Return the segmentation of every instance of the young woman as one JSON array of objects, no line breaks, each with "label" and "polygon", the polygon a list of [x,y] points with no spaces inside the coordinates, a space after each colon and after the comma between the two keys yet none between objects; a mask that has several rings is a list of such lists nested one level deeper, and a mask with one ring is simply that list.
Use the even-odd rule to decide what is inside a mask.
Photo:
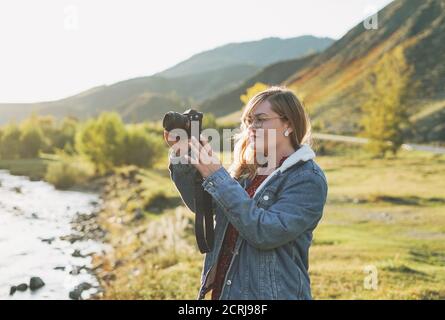
[{"label": "young woman", "polygon": [[[310,281],[308,271],[308,254],[312,239],[312,233],[321,218],[327,195],[327,183],[323,172],[314,161],[315,154],[307,143],[310,135],[310,122],[302,105],[291,91],[278,87],[273,87],[254,96],[246,106],[241,117],[241,132],[236,138],[233,163],[227,171],[215,156],[208,142],[204,139],[202,145],[195,139],[173,143],[174,138],[164,131],[165,140],[172,146],[169,166],[170,174],[186,205],[194,212],[192,185],[193,174],[198,170],[204,178],[202,186],[212,196],[215,213],[215,244],[213,250],[205,256],[198,299],[203,299],[208,292],[212,291],[212,299],[311,299]],[[183,156],[189,163],[172,164],[174,154],[189,147],[192,153]],[[258,159],[270,159],[265,167]],[[276,163],[271,166],[271,159],[276,159]]]}]

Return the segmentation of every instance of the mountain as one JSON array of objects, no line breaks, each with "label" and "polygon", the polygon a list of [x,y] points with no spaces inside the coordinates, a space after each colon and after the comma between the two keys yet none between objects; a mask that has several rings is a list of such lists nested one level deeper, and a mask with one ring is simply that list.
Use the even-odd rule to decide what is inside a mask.
[{"label": "mountain", "polygon": [[294,58],[312,52],[322,50],[332,43],[333,39],[305,36],[289,39],[271,38],[253,42],[228,44],[196,55],[172,68],[160,73],[150,76],[131,79],[108,85],[99,86],[73,96],[55,101],[25,104],[0,104],[0,124],[14,119],[19,121],[33,113],[54,115],[58,118],[69,115],[84,119],[98,114],[104,111],[116,111],[122,114],[126,121],[159,120],[166,111],[173,110],[183,110],[188,107],[202,102],[207,99],[231,90],[239,86],[247,79],[261,70],[262,66],[270,62],[290,57]]},{"label": "mountain", "polygon": [[245,93],[248,88],[259,82],[271,85],[280,84],[296,72],[307,65],[317,57],[317,54],[313,54],[303,58],[295,59],[276,63],[266,67],[256,74],[245,81],[236,88],[225,93],[204,101],[200,106],[200,111],[213,113],[216,117],[224,116],[236,112],[235,116],[241,113],[242,103],[240,99],[240,96]]},{"label": "mountain", "polygon": [[[158,76],[142,77],[123,81],[110,85],[99,86],[67,98],[55,101],[24,104],[0,104],[0,123],[4,123],[13,119],[20,120],[28,116],[33,112],[52,115],[58,118],[70,115],[83,119],[94,116],[104,111],[117,111],[126,115],[133,114],[132,118],[140,120],[157,119],[164,113],[160,111],[159,101],[165,102],[164,110],[182,110],[188,105],[222,92],[240,84],[242,80],[258,70],[252,66],[238,65],[218,70],[169,79]],[[126,105],[130,110],[124,110]]]},{"label": "mountain", "polygon": [[[389,95],[398,95],[412,122],[412,126],[406,130],[406,137],[413,141],[445,141],[445,0],[395,0],[378,13],[378,26],[377,30],[365,28],[365,23],[358,24],[343,37],[321,53],[302,59],[293,60],[270,66],[248,80],[232,91],[204,101],[201,105],[201,109],[232,120],[239,116],[242,105],[238,97],[256,82],[285,85],[296,92],[310,112],[312,120],[325,132],[348,134],[356,134],[361,130],[362,106],[372,99],[384,99]],[[379,92],[375,83],[386,83],[385,91]]]},{"label": "mountain", "polygon": [[158,74],[165,77],[175,77],[193,74],[200,72],[209,71],[237,65],[246,65],[255,66],[260,68],[277,62],[296,58],[322,51],[332,44],[334,40],[330,38],[321,38],[308,35],[292,38],[284,39],[273,37],[256,41],[237,43],[232,43],[207,51],[202,52]]},{"label": "mountain", "polygon": [[318,121],[326,131],[353,134],[358,132],[360,119],[362,115],[361,107],[376,93],[374,83],[385,80],[388,84],[386,92],[380,92],[383,98],[402,82],[407,83],[399,95],[414,124],[407,133],[412,140],[421,141],[445,141],[445,0],[395,0],[378,13],[378,30],[367,30],[362,22],[304,67],[297,71],[283,83],[298,93],[310,110],[312,117]]}]

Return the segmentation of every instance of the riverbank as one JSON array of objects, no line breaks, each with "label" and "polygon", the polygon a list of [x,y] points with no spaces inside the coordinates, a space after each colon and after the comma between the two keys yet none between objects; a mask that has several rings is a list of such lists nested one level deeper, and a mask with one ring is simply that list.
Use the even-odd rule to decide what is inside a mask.
[{"label": "riverbank", "polygon": [[28,178],[23,176],[14,176],[4,170],[0,170],[0,289],[0,299],[72,299],[87,298],[91,295],[101,290],[99,283],[92,271],[92,253],[100,253],[104,248],[103,242],[97,240],[102,236],[99,225],[90,225],[88,229],[84,227],[85,223],[80,221],[83,217],[96,215],[99,204],[98,194],[84,192],[56,190],[53,186],[43,181],[32,181]]},{"label": "riverbank", "polygon": [[[71,187],[69,191],[94,192],[101,195],[96,210],[89,214],[78,214],[71,222],[72,233],[63,236],[62,240],[73,244],[84,241],[99,241],[107,244],[111,250],[93,253],[91,266],[78,265],[75,272],[88,272],[94,274],[100,285],[100,290],[89,298],[97,299],[192,299],[196,297],[201,269],[202,258],[195,244],[193,229],[193,216],[183,205],[178,193],[170,180],[164,158],[153,169],[145,170],[133,166],[117,169],[113,173],[104,177],[91,179],[88,183]],[[0,167],[11,170],[12,174],[31,177],[32,180],[42,180],[48,163],[57,160],[39,158],[12,161],[0,160]],[[79,286],[71,293],[71,298],[79,299],[85,286]],[[76,256],[81,257],[83,252],[75,252]]]},{"label": "riverbank", "polygon": [[[310,255],[310,270],[314,299],[445,299],[443,284],[445,280],[445,198],[443,194],[445,187],[445,156],[426,153],[402,151],[397,158],[373,159],[357,149],[342,154],[319,156],[317,161],[325,171],[330,185],[329,196],[323,218],[315,233]],[[100,271],[101,285],[105,288],[104,299],[195,299],[198,288],[203,257],[196,247],[193,231],[193,215],[181,204],[165,165],[157,169],[126,171],[110,177],[106,186],[103,200],[105,205],[99,217],[99,223],[108,233],[105,240],[115,249],[109,255],[101,257],[104,268]],[[160,202],[166,205],[154,211],[146,210],[147,193],[154,192],[161,189],[168,195]]]},{"label": "riverbank", "polygon": [[25,176],[29,177],[31,181],[36,181],[43,180],[45,175],[47,166],[52,160],[48,158],[32,158],[30,159],[16,159],[10,160],[0,159],[0,169],[9,171],[12,175],[21,176]]},{"label": "riverbank", "polygon": [[[77,194],[92,198],[88,204],[90,207],[72,212],[77,204],[68,204],[63,208],[53,214],[54,217],[65,216],[69,213],[70,217],[65,219],[68,228],[64,234],[46,235],[34,241],[43,242],[54,247],[58,250],[62,247],[67,250],[74,247],[69,254],[73,259],[68,266],[61,263],[54,268],[60,273],[67,273],[71,276],[82,276],[86,280],[77,284],[73,278],[70,292],[65,296],[57,296],[58,299],[68,298],[78,300],[76,299],[99,297],[103,290],[97,281],[88,280],[85,274],[91,274],[96,280],[97,276],[96,271],[97,265],[94,259],[95,254],[99,255],[104,254],[102,246],[92,246],[96,251],[84,244],[103,244],[106,231],[99,226],[97,219],[102,205],[100,197],[108,176],[98,177],[93,177],[83,183],[74,185],[65,189],[47,190],[48,194],[44,194],[42,199],[33,199],[37,201],[46,199],[51,204],[51,193],[62,194]],[[28,177],[32,186],[34,182],[40,184],[38,188],[49,189],[45,186],[52,185],[44,179],[48,165],[58,160],[53,156],[43,157],[38,158],[7,160],[0,160],[0,170],[6,170],[16,180],[25,182]],[[17,297],[21,288],[26,288],[22,282],[21,286],[11,285],[11,297]],[[52,204],[36,210],[32,217],[37,220],[41,216],[39,212],[51,207]],[[17,194],[30,197],[21,186],[13,188]],[[19,204],[12,209],[19,210]],[[48,282],[55,282],[50,278]],[[43,281],[48,281],[46,276]],[[5,201],[1,201],[3,206]]]},{"label": "riverbank", "polygon": [[[445,200],[443,193],[445,186],[445,156],[419,152],[402,151],[397,158],[381,159],[372,159],[358,149],[342,150],[334,154],[317,156],[317,161],[325,171],[329,182],[329,195],[323,218],[315,233],[310,255],[310,270],[314,299],[445,299],[443,287],[445,280]],[[103,289],[94,299],[195,299],[198,291],[203,257],[196,247],[193,231],[193,214],[183,206],[180,197],[170,179],[165,161],[160,162],[152,169],[145,170],[134,167],[121,168],[105,178],[101,186],[101,202],[99,211],[86,225],[97,225],[104,231],[103,240],[110,246],[110,250],[93,256],[93,269]],[[375,283],[368,282],[371,271]]]},{"label": "riverbank", "polygon": [[[7,170],[11,175],[18,176],[26,176],[32,181],[45,181],[46,172],[49,164],[59,161],[56,155],[47,155],[36,158],[7,160],[0,158],[0,170]],[[84,182],[75,184],[68,188],[62,188],[61,190],[77,191],[82,192],[92,192],[101,193],[106,180],[107,176],[99,177],[92,176],[90,179],[86,179]],[[51,184],[51,182],[46,181],[47,182]]]},{"label": "riverbank", "polygon": [[108,232],[104,240],[114,249],[104,255],[95,257],[100,267],[96,270],[105,293],[100,298],[109,299],[195,299],[197,294],[202,263],[202,258],[195,244],[193,228],[193,214],[181,204],[181,200],[170,180],[167,169],[160,167],[146,171],[135,167],[119,169],[114,176],[109,177],[102,196],[103,206],[97,222]]}]

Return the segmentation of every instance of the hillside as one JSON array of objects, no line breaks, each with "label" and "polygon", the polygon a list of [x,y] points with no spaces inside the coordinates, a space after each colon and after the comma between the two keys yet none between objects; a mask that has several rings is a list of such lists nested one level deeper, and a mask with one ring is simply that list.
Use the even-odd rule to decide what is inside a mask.
[{"label": "hillside", "polygon": [[235,65],[248,65],[255,66],[259,68],[281,61],[292,59],[317,52],[321,52],[332,44],[335,40],[328,38],[319,38],[307,35],[288,39],[284,39],[273,37],[255,41],[236,43],[232,43],[210,50],[197,54],[186,60],[158,74],[165,77],[175,77],[193,74],[200,72],[209,71]]},{"label": "hillside", "polygon": [[255,84],[255,83],[260,82],[271,85],[276,85],[281,83],[284,81],[294,73],[304,67],[316,58],[318,54],[313,54],[306,57],[280,62],[266,67],[256,74],[245,81],[239,86],[236,88],[218,96],[212,99],[206,100],[199,108],[204,112],[210,112],[218,116],[224,116],[239,111],[242,107],[242,102],[240,101],[240,97],[247,89]]},{"label": "hillside", "polygon": [[[303,59],[293,60],[272,65],[246,81],[236,89],[203,102],[201,106],[201,110],[215,113],[223,120],[233,121],[239,119],[242,104],[238,97],[256,82],[285,85],[294,90],[304,102],[318,128],[325,132],[355,135],[361,131],[362,106],[371,99],[384,99],[389,95],[397,94],[412,122],[406,133],[407,140],[422,142],[445,141],[445,63],[445,0],[396,0],[383,9],[378,14],[379,25],[377,30],[368,30],[360,23],[327,49],[319,54]],[[376,83],[385,84],[383,92],[378,92]],[[403,83],[407,83],[400,89],[396,89]]]},{"label": "hillside", "polygon": [[[306,67],[296,71],[290,78],[283,83],[298,92],[309,108],[313,117],[328,131],[355,134],[359,129],[359,120],[362,115],[361,107],[373,93],[373,84],[382,79],[388,82],[387,92],[382,95],[390,94],[394,84],[406,80],[407,85],[401,94],[401,98],[408,112],[415,121],[408,135],[414,140],[423,141],[445,140],[444,118],[445,96],[445,14],[445,0],[396,0],[379,12],[379,28],[375,30],[366,30],[362,24],[357,25],[342,38],[312,61]],[[436,108],[425,115],[425,111],[432,103]],[[421,112],[423,116],[416,116]],[[422,135],[417,133],[423,131]]]},{"label": "hillside", "polygon": [[[294,58],[306,53],[320,51],[333,42],[329,39],[306,36],[297,38],[285,39],[272,38],[259,41],[226,45],[198,55],[162,73],[150,76],[131,79],[108,85],[98,86],[74,96],[55,101],[26,104],[0,104],[0,125],[14,119],[18,121],[30,115],[32,111],[42,114],[50,114],[59,118],[69,115],[84,119],[98,114],[104,111],[119,111],[127,122],[132,119],[143,120],[159,120],[162,114],[170,110],[181,110],[233,89],[258,72],[261,66],[273,61],[290,57]],[[207,66],[210,61],[213,67]]]},{"label": "hillside", "polygon": [[[213,94],[222,92],[239,84],[243,79],[258,71],[255,67],[238,65],[219,70],[181,77],[169,79],[157,76],[144,77],[123,81],[112,85],[97,87],[68,98],[56,101],[28,104],[0,104],[0,124],[13,119],[19,120],[25,118],[33,111],[43,114],[49,114],[59,118],[68,115],[73,115],[82,119],[94,116],[104,111],[118,111],[124,114],[133,113],[137,110],[141,111],[136,114],[136,119],[156,119],[159,115],[159,98],[166,103],[163,108],[172,109],[176,106],[181,105],[185,107],[188,103],[206,98]],[[153,99],[147,99],[147,96],[154,96],[158,98],[155,103]],[[136,102],[140,107],[134,108]],[[125,110],[127,105],[130,110]],[[151,111],[152,107],[156,110]]]}]

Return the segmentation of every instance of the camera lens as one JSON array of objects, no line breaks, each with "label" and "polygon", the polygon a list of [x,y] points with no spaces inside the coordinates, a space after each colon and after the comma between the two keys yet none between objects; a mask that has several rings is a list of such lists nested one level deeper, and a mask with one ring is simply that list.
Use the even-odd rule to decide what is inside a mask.
[{"label": "camera lens", "polygon": [[165,130],[170,131],[174,129],[182,129],[187,130],[188,128],[188,117],[176,112],[171,111],[166,114],[165,115],[163,119],[163,126]]}]

